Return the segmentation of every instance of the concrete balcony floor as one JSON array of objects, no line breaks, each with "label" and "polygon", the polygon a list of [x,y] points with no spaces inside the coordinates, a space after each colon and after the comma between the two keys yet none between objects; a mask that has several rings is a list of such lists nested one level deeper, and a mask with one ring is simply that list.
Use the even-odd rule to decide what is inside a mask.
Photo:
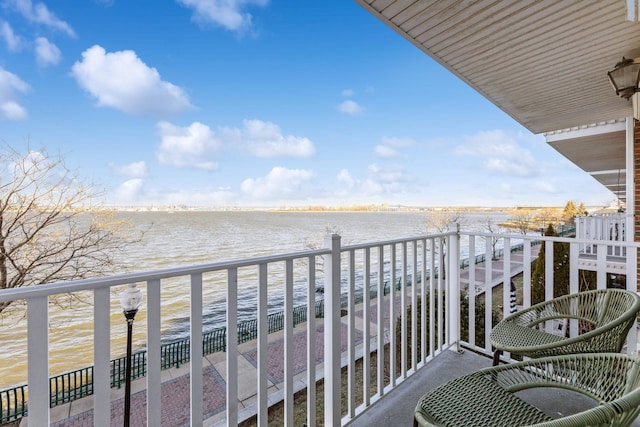
[{"label": "concrete balcony floor", "polygon": [[[491,359],[468,350],[462,352],[446,351],[436,357],[431,363],[401,384],[373,405],[370,409],[350,423],[348,427],[365,427],[369,426],[386,427],[411,426],[413,422],[413,414],[415,406],[420,397],[433,389],[451,379],[491,366]],[[541,409],[552,417],[557,418],[573,414],[594,406],[595,402],[591,399],[573,392],[554,388],[543,388],[518,393],[519,397]],[[633,427],[640,427],[640,418],[634,422]]]}]

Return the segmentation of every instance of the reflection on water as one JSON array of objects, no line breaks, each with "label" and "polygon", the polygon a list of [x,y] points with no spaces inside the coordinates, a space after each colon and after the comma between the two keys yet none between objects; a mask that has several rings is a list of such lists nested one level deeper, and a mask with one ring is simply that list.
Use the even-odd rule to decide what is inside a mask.
[{"label": "reflection on water", "polygon": [[[118,216],[145,232],[143,243],[126,250],[126,258],[119,259],[114,274],[216,262],[300,251],[308,248],[310,243],[321,248],[326,229],[339,230],[344,245],[419,235],[425,232],[425,213],[333,212],[327,213],[253,212],[122,212]],[[50,371],[53,375],[93,364],[93,308],[89,303],[64,311],[52,306],[50,317]],[[3,350],[0,354],[0,389],[26,382],[26,322],[20,312],[4,319],[0,328],[0,340]],[[162,318],[163,340],[167,341],[188,335],[189,303],[189,287],[188,277],[162,281]],[[205,331],[224,324],[224,303],[226,272],[206,274],[203,278],[203,311],[205,318]],[[111,356],[119,358],[125,351],[126,326],[118,298],[119,289],[113,289],[111,303]],[[239,320],[254,317],[256,292],[254,280],[249,280],[250,274],[240,269],[238,273]],[[146,316],[143,303],[134,323],[134,348],[143,348],[145,344]],[[479,224],[489,215],[501,220],[507,219],[505,214],[468,214],[466,229],[481,229]],[[270,310],[279,310],[282,304],[282,292],[274,291],[269,294]],[[270,274],[270,283],[283,283],[277,279],[283,273],[275,269]],[[306,291],[297,286],[296,295],[303,299]],[[86,299],[91,302],[93,294],[87,293]]]}]

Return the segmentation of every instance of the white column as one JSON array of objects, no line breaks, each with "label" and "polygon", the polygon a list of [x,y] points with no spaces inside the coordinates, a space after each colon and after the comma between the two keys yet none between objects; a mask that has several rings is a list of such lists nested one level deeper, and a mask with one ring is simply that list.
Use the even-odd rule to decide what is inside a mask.
[{"label": "white column", "polygon": [[635,227],[635,190],[634,179],[635,175],[634,164],[634,117],[626,117],[626,154],[625,158],[626,178],[625,186],[626,200],[626,210],[625,214],[626,218],[626,231],[625,236],[627,241],[634,241]]}]

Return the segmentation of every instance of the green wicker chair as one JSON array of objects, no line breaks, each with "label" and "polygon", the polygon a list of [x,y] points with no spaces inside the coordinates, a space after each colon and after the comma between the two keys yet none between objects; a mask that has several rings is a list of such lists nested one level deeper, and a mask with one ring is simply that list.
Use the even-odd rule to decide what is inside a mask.
[{"label": "green wicker chair", "polygon": [[[540,303],[506,317],[493,328],[490,334],[491,345],[495,348],[494,359],[494,367],[498,364],[502,351],[533,358],[555,355],[583,353],[620,352],[625,342],[627,334],[640,310],[640,297],[637,293],[621,289],[601,289],[603,290],[586,291],[560,297]],[[578,336],[568,337],[564,334],[547,333],[543,323],[559,319],[577,319],[579,326]]]},{"label": "green wicker chair", "polygon": [[[419,400],[414,413],[414,426],[489,427],[512,426],[562,427],[575,426],[630,426],[640,412],[640,363],[637,358],[621,353],[584,353],[573,355],[553,356],[487,368],[452,380],[428,393]],[[554,419],[539,409],[514,394],[519,391],[539,387],[555,387],[573,391],[594,399],[594,405],[580,412],[560,418]]]}]

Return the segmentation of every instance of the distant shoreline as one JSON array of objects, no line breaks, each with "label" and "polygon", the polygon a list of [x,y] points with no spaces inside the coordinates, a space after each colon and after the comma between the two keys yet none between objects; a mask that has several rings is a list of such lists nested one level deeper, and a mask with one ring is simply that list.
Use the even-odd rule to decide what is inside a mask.
[{"label": "distant shoreline", "polygon": [[[547,209],[562,209],[562,207],[554,206],[480,207],[481,206],[467,207],[420,207],[396,205],[397,206],[385,205],[354,205],[352,206],[313,206],[291,207],[212,207],[178,206],[105,206],[105,209],[120,212],[423,212],[427,213],[448,212],[477,213],[507,213],[518,210],[526,210],[537,211]],[[592,207],[591,210],[596,209],[601,209],[601,207]]]}]

